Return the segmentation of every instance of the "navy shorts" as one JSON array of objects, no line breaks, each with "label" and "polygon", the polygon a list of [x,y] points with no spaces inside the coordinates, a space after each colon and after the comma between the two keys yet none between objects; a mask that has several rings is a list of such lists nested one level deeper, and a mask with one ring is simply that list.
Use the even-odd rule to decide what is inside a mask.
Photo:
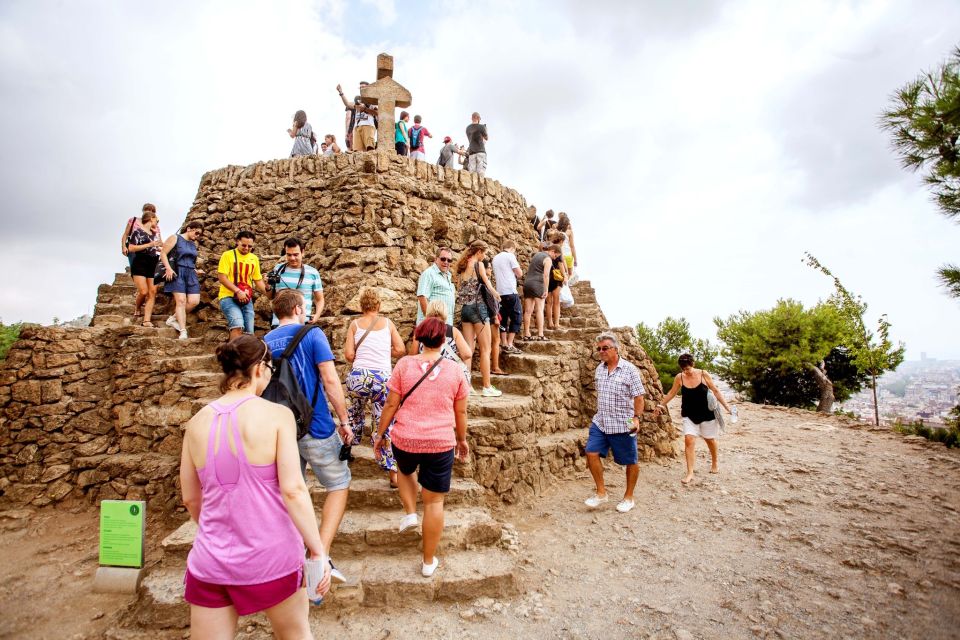
[{"label": "navy shorts", "polygon": [[507,333],[519,333],[522,326],[522,303],[518,294],[507,294],[501,296],[501,306],[500,310],[501,316],[500,331]]},{"label": "navy shorts", "polygon": [[486,304],[481,302],[476,304],[469,304],[461,306],[461,319],[462,323],[481,324],[490,324],[490,314]]},{"label": "navy shorts", "polygon": [[588,438],[585,449],[586,453],[598,453],[602,458],[606,458],[608,451],[612,450],[614,460],[617,464],[629,465],[638,463],[638,450],[636,437],[628,433],[606,434],[595,424],[591,422]]},{"label": "navy shorts", "polygon": [[180,266],[176,270],[176,277],[172,280],[165,283],[164,290],[167,293],[175,293],[196,294],[200,294],[200,283],[195,269]]},{"label": "navy shorts", "polygon": [[393,444],[392,448],[400,473],[408,476],[413,474],[419,468],[418,481],[422,488],[437,493],[449,493],[455,455],[455,449],[437,453],[412,453],[404,451]]}]

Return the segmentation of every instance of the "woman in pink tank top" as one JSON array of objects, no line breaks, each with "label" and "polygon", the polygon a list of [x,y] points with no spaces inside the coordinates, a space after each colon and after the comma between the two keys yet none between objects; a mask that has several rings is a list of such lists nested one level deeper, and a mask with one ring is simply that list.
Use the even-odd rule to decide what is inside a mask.
[{"label": "woman in pink tank top", "polygon": [[[215,352],[225,374],[220,386],[224,395],[200,411],[188,422],[184,435],[180,474],[183,500],[198,529],[187,563],[184,598],[191,606],[191,633],[194,638],[234,636],[239,616],[264,611],[278,637],[311,637],[308,621],[308,595],[303,587],[304,544],[312,559],[325,557],[314,510],[300,467],[293,414],[287,408],[259,398],[272,376],[271,352],[261,339],[246,334],[220,346]],[[315,598],[325,593],[329,586],[329,570],[318,588]]]}]

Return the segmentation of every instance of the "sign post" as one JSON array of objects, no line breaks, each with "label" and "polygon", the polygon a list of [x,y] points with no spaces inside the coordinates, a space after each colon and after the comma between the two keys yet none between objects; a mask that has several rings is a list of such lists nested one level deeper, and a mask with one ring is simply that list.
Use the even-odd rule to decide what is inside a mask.
[{"label": "sign post", "polygon": [[114,500],[103,500],[100,505],[99,567],[94,580],[94,592],[107,592],[135,593],[140,583],[144,558],[145,516],[146,503],[142,501]]}]

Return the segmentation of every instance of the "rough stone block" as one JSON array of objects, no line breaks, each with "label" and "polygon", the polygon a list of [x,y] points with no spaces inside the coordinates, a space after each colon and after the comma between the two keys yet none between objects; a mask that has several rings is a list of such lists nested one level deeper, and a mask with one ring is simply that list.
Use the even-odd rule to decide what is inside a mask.
[{"label": "rough stone block", "polygon": [[12,396],[13,400],[35,405],[41,403],[41,384],[39,380],[23,380],[12,385]]}]

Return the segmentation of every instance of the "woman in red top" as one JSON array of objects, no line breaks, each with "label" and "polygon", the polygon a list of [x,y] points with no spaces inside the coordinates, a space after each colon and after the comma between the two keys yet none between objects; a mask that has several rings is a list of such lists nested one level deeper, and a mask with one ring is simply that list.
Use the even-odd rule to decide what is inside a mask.
[{"label": "woman in red top", "polygon": [[431,577],[440,563],[435,554],[443,529],[443,500],[450,487],[454,459],[466,460],[469,452],[466,440],[468,384],[458,363],[442,358],[441,349],[446,337],[446,324],[437,318],[426,318],[417,326],[414,336],[423,347],[422,353],[401,358],[395,366],[388,385],[389,393],[373,443],[375,454],[380,457],[379,443],[392,420],[391,437],[393,454],[399,469],[399,493],[405,514],[400,523],[399,532],[415,531],[418,523],[416,511],[417,483],[419,479],[424,509],[422,528],[423,545],[422,576]]}]

